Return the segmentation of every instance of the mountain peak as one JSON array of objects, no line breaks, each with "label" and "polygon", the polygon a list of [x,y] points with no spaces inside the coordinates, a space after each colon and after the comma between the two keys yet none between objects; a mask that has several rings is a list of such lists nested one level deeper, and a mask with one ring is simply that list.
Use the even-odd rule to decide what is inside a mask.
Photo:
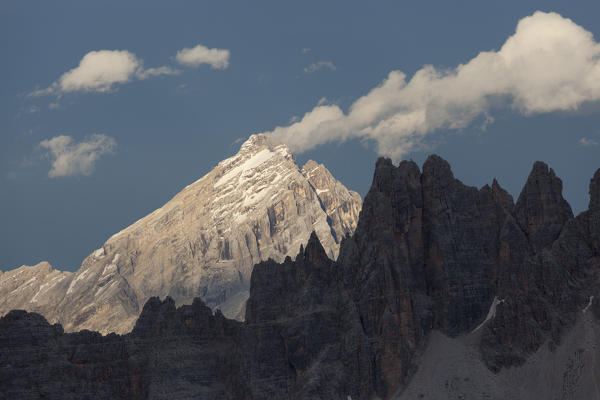
[{"label": "mountain peak", "polygon": [[437,180],[441,180],[446,179],[451,180],[455,178],[453,174],[449,163],[444,159],[437,155],[433,154],[428,157],[423,165],[423,175],[431,179]]},{"label": "mountain peak", "polygon": [[289,148],[284,144],[276,139],[270,136],[263,134],[253,134],[240,146],[240,152],[244,152],[255,153],[260,151],[266,148],[273,150],[281,146],[285,148],[289,152],[290,152]]},{"label": "mountain peak", "polygon": [[315,263],[322,260],[327,260],[327,255],[325,251],[318,238],[317,234],[313,231],[311,234],[303,253],[304,258],[309,262]]},{"label": "mountain peak", "polygon": [[562,195],[562,182],[548,165],[540,161],[536,161],[515,206],[514,214],[521,229],[529,235],[531,242],[536,248],[540,249],[557,239],[566,221],[574,217],[570,206]]},{"label": "mountain peak", "polygon": [[[200,179],[186,187],[160,208],[109,238],[103,246],[84,260],[78,272],[64,277],[57,272],[42,274],[49,277],[43,279],[23,274],[15,282],[26,287],[21,296],[11,304],[11,308],[24,308],[40,312],[52,320],[60,321],[67,331],[82,329],[97,329],[105,333],[130,331],[146,300],[154,296],[170,296],[176,305],[191,303],[194,297],[201,297],[207,306],[220,309],[224,315],[234,318],[243,317],[253,265],[270,258],[279,262],[298,253],[301,244],[306,244],[312,231],[316,233],[327,257],[336,258],[341,238],[354,232],[362,202],[358,194],[347,189],[328,172],[325,166],[312,162],[318,168],[310,174],[300,170],[287,146],[265,134],[254,134],[246,140],[235,155],[223,161]],[[0,285],[0,299],[9,287]],[[44,299],[53,299],[55,305],[51,308]],[[41,295],[35,297],[41,286]],[[11,286],[7,293],[17,288]],[[39,303],[38,309],[30,307]]]}]

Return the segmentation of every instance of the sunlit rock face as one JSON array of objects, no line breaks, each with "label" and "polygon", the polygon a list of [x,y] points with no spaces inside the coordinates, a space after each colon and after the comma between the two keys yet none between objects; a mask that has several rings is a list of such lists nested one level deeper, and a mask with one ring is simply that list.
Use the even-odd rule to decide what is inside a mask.
[{"label": "sunlit rock face", "polygon": [[16,269],[0,274],[0,314],[4,314],[13,309],[26,309],[33,312],[41,313],[52,323],[58,322],[59,315],[56,309],[57,304],[61,302],[73,277],[73,273],[55,270],[48,262],[42,262],[34,266],[22,266]]},{"label": "sunlit rock face", "polygon": [[[280,262],[288,255],[296,255],[302,244],[306,244],[312,231],[316,232],[330,258],[337,257],[341,239],[353,233],[361,206],[361,197],[334,179],[326,168],[310,161],[300,170],[287,146],[262,135],[252,135],[242,146],[236,155],[221,162],[208,174],[185,188],[162,207],[111,237],[103,246],[88,256],[75,274],[61,273],[32,272],[34,268],[22,267],[29,272],[22,276],[36,275],[35,284],[23,279],[12,280],[13,271],[0,275],[0,298],[5,299],[0,305],[0,315],[17,308],[38,312],[53,322],[60,322],[66,331],[89,329],[104,333],[113,332],[122,333],[130,331],[143,305],[151,296],[172,297],[178,305],[192,303],[193,298],[200,296],[210,308],[220,308],[225,315],[232,318],[243,319],[252,268],[257,263],[270,258]],[[41,304],[42,293],[44,299],[53,299]]]}]

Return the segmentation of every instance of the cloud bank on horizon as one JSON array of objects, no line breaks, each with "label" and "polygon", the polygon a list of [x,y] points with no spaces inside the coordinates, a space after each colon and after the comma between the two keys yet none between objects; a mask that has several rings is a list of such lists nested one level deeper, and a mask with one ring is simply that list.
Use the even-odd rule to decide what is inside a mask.
[{"label": "cloud bank on horizon", "polygon": [[[118,85],[127,83],[135,79],[142,80],[163,75],[176,75],[182,72],[178,69],[168,66],[164,66],[152,68],[144,68],[143,61],[134,54],[126,50],[100,50],[98,51],[91,51],[84,55],[78,66],[62,74],[60,78],[47,88],[34,91],[29,95],[36,96],[54,94],[59,95],[67,93],[80,91],[89,92],[108,92]],[[175,57],[177,62],[186,66],[197,66],[203,64],[209,64],[214,69],[225,69],[229,66],[228,61],[230,54],[229,50],[221,49],[210,49],[200,45],[190,49],[185,48],[177,52]]]},{"label": "cloud bank on horizon", "polygon": [[72,137],[65,135],[60,135],[47,140],[40,142],[39,146],[47,151],[46,155],[51,159],[52,163],[48,176],[51,178],[81,175],[89,176],[94,170],[96,161],[105,154],[109,154],[115,151],[117,144],[114,138],[103,134],[93,134],[87,140],[83,140],[79,142],[74,142]]},{"label": "cloud bank on horizon", "polygon": [[338,105],[318,105],[297,121],[287,126],[279,126],[265,134],[272,135],[290,146],[293,152],[300,153],[326,143],[357,138],[375,141],[378,154],[398,160],[409,152],[422,148],[426,136],[439,129],[459,129],[467,127],[480,117],[487,124],[493,121],[489,114],[492,108],[506,104],[524,115],[573,110],[577,109],[583,102],[600,100],[600,46],[589,31],[556,13],[537,12],[519,21],[514,34],[507,39],[499,50],[482,52],[466,63],[449,70],[439,70],[429,64],[417,71],[409,81],[402,71],[392,71],[380,85],[355,101],[345,113]]}]

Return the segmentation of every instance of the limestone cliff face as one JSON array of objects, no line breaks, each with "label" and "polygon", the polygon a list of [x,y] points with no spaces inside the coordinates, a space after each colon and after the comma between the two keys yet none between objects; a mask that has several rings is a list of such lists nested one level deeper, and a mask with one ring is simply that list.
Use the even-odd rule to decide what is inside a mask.
[{"label": "limestone cliff face", "polygon": [[0,399],[163,399],[249,399],[249,389],[245,381],[245,363],[237,350],[241,332],[241,322],[225,319],[219,312],[215,314],[199,300],[176,310],[174,300],[168,297],[162,302],[157,298],[150,298],[146,304],[133,332],[123,336],[112,334],[103,336],[96,332],[85,331],[66,335],[59,324],[49,325],[41,315],[17,310],[9,313],[0,319]]},{"label": "limestone cliff face", "polygon": [[345,186],[335,179],[323,164],[318,164],[310,159],[302,168],[302,173],[315,190],[319,197],[319,200],[328,217],[337,241],[340,242],[344,237],[352,235],[357,223],[362,204],[362,201],[359,194],[345,188]]},{"label": "limestone cliff face", "polygon": [[590,196],[589,209],[577,217],[585,232],[586,236],[590,240],[590,245],[594,251],[596,256],[600,256],[600,168],[595,174],[591,181],[589,190]]},{"label": "limestone cliff face", "polygon": [[48,262],[42,262],[34,266],[22,266],[16,269],[8,271],[0,275],[0,315],[10,310],[17,309],[26,309],[33,312],[41,313],[52,323],[58,322],[59,318],[56,307],[61,301],[73,277],[73,273],[54,270]]},{"label": "limestone cliff face", "polygon": [[[343,242],[337,263],[330,262],[317,242],[311,241],[304,252],[280,265],[269,261],[255,266],[247,312],[251,387],[257,387],[254,398],[394,398],[400,395],[418,370],[432,334],[469,341],[467,359],[475,357],[477,361],[460,368],[478,368],[482,363],[491,375],[510,367],[549,379],[540,386],[545,389],[554,379],[562,379],[566,388],[586,393],[574,380],[573,363],[580,361],[561,358],[562,354],[578,346],[572,343],[562,351],[548,370],[539,362],[534,372],[524,364],[546,345],[551,349],[559,348],[566,334],[570,335],[583,309],[600,311],[600,257],[593,238],[598,228],[596,202],[598,172],[591,183],[590,209],[576,220],[562,195],[562,183],[544,163],[536,163],[516,205],[496,181],[477,190],[455,179],[447,162],[436,156],[430,156],[421,170],[413,162],[402,162],[397,167],[385,159],[378,160],[371,189],[365,199],[355,234]],[[599,350],[586,341],[580,347],[595,352],[586,358],[593,359]],[[435,372],[447,377],[448,386],[457,370]],[[477,398],[483,392],[462,392],[463,398]],[[429,358],[444,359],[444,354],[426,353]],[[594,363],[589,365],[594,374],[600,373]]]},{"label": "limestone cliff face", "polygon": [[[6,304],[0,304],[0,314],[19,308],[39,312],[53,322],[60,321],[67,331],[90,329],[104,333],[113,332],[123,333],[131,330],[143,304],[152,296],[170,296],[179,304],[191,304],[195,297],[200,297],[212,308],[218,307],[230,318],[243,318],[253,264],[270,258],[281,263],[287,255],[295,255],[315,230],[329,257],[337,257],[340,240],[354,231],[361,206],[360,195],[348,190],[322,166],[311,161],[300,171],[287,147],[262,135],[252,135],[242,146],[236,155],[219,163],[211,172],[185,188],[161,208],[114,235],[100,248],[86,258],[77,273],[64,275],[61,286],[55,283],[53,274],[36,275],[37,286],[29,283],[28,290],[4,289],[4,282],[27,282],[9,280],[13,271],[0,276],[0,296]],[[49,303],[37,303],[32,299],[39,293],[36,299],[47,298]],[[34,274],[34,267],[25,276]]]}]

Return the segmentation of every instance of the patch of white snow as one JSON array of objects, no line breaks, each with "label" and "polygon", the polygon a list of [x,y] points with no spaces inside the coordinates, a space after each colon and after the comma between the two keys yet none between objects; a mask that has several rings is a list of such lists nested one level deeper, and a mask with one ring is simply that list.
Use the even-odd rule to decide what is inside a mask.
[{"label": "patch of white snow", "polygon": [[67,295],[71,293],[72,292],[75,285],[79,280],[84,279],[86,275],[89,271],[89,269],[86,269],[74,279],[73,280],[69,286],[68,290],[67,291]]},{"label": "patch of white snow", "polygon": [[243,163],[232,169],[228,172],[223,175],[213,186],[218,187],[238,176],[246,171],[253,169],[259,166],[273,157],[273,156],[277,154],[268,149],[264,149],[259,152],[255,154]]},{"label": "patch of white snow", "polygon": [[38,291],[30,301],[30,303],[36,303],[38,295],[49,290],[52,287],[66,278],[66,276],[64,275],[58,275],[53,278],[49,281],[40,286],[39,290]]},{"label": "patch of white snow", "polygon": [[475,332],[481,328],[490,320],[495,317],[497,305],[501,303],[505,302],[505,299],[498,300],[498,298],[494,296],[494,299],[486,317],[484,321],[475,328],[471,333]]},{"label": "patch of white snow", "polygon": [[585,314],[586,312],[592,304],[594,296],[593,295],[589,297],[589,301],[585,308],[581,311]]},{"label": "patch of white snow", "polygon": [[103,276],[109,274],[113,273],[117,270],[117,266],[114,264],[109,264],[107,265],[106,265],[102,273]]}]

